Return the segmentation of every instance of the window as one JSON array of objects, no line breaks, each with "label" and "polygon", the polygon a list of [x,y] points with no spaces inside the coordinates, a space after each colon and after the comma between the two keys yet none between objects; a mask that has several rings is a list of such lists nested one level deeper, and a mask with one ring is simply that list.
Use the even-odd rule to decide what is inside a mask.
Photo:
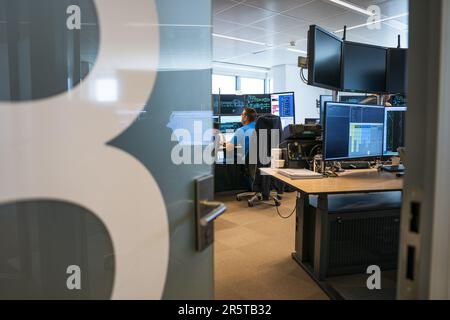
[{"label": "window", "polygon": [[265,92],[265,82],[263,79],[247,78],[241,78],[241,90],[242,94],[264,94]]},{"label": "window", "polygon": [[232,76],[216,75],[212,74],[212,93],[215,94],[235,94],[236,92],[236,77]]}]

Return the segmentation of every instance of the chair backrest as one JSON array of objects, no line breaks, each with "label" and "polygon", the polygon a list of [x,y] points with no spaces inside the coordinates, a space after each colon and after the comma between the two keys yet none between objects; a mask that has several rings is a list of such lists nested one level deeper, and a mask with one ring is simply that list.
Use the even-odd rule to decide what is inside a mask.
[{"label": "chair backrest", "polygon": [[[264,115],[259,117],[256,123],[254,134],[253,138],[251,142],[250,155],[250,160],[257,160],[257,167],[260,168],[266,167],[270,167],[271,153],[272,149],[279,147],[281,141],[282,133],[282,123],[280,117],[273,115]],[[256,154],[253,153],[256,151]]]}]

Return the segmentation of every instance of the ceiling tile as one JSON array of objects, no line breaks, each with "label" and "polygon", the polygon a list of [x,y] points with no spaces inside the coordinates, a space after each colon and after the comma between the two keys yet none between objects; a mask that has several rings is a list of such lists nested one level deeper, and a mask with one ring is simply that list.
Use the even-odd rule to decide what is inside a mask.
[{"label": "ceiling tile", "polygon": [[216,13],[231,8],[231,7],[237,5],[235,4],[239,3],[232,0],[213,0],[213,12]]},{"label": "ceiling tile", "polygon": [[255,66],[264,67],[270,68],[277,65],[286,64],[297,64],[298,54],[288,51],[284,49],[274,49],[272,50],[268,50],[254,54],[250,54],[237,58],[229,59],[228,62]]},{"label": "ceiling tile", "polygon": [[247,25],[251,24],[268,17],[275,13],[269,11],[248,6],[241,4],[226,10],[216,15],[219,19],[242,24]]},{"label": "ceiling tile", "polygon": [[379,4],[381,11],[381,15],[389,17],[405,13],[407,13],[409,10],[408,0],[391,0],[383,3]]},{"label": "ceiling tile", "polygon": [[294,8],[312,1],[313,0],[258,0],[248,0],[244,3],[251,5],[276,12],[281,12]]},{"label": "ceiling tile", "polygon": [[288,29],[285,30],[284,33],[288,34],[295,40],[300,40],[307,39],[307,38],[309,27],[308,23],[307,25],[298,25],[292,28]]},{"label": "ceiling tile", "polygon": [[293,17],[302,19],[312,23],[317,23],[317,22],[328,18],[337,15],[345,13],[347,10],[327,2],[321,0],[317,0],[310,3],[288,11],[285,14]]},{"label": "ceiling tile", "polygon": [[213,37],[213,47],[214,55],[213,53],[214,60],[218,59],[222,59],[239,56],[241,55],[259,51],[265,48],[264,46],[246,43],[239,41],[228,39]]},{"label": "ceiling tile", "polygon": [[224,34],[243,27],[242,26],[242,25],[226,21],[223,21],[219,19],[215,18],[213,18],[213,32],[219,34]]},{"label": "ceiling tile", "polygon": [[[301,41],[296,41],[296,42],[295,46],[289,46],[291,45],[284,47],[286,48],[295,49],[293,50],[298,50],[306,52],[307,50],[307,40],[299,40]],[[297,54],[299,54],[298,52]]]},{"label": "ceiling tile", "polygon": [[282,15],[277,15],[270,17],[259,22],[253,25],[252,26],[260,28],[265,29],[272,32],[281,32],[299,25],[305,25],[309,24],[305,21],[304,21],[286,16]]},{"label": "ceiling tile", "polygon": [[264,42],[265,43],[270,46],[276,46],[285,44],[289,44],[292,40],[293,41],[297,40],[296,37],[289,34],[283,33],[269,33],[271,34],[264,35],[256,39],[256,41]]},{"label": "ceiling tile", "polygon": [[[388,1],[386,0],[344,0],[347,2],[354,4],[354,5],[363,9],[367,9],[372,5],[378,5],[382,3]],[[398,0],[394,0],[396,1]]]},{"label": "ceiling tile", "polygon": [[230,32],[225,35],[254,41],[255,40],[262,37],[262,36],[266,36],[270,34],[271,32],[267,30],[251,27],[244,27],[237,29]]},{"label": "ceiling tile", "polygon": [[319,26],[323,27],[333,32],[337,30],[340,30],[344,28],[344,26],[351,27],[360,25],[368,22],[368,16],[352,12],[346,12],[346,13],[329,18],[319,23]]},{"label": "ceiling tile", "polygon": [[366,39],[361,42],[384,46],[396,46],[397,42],[397,37],[398,31],[386,25],[382,24],[380,29],[371,29],[364,27],[347,31],[348,35],[354,35],[362,39]]}]

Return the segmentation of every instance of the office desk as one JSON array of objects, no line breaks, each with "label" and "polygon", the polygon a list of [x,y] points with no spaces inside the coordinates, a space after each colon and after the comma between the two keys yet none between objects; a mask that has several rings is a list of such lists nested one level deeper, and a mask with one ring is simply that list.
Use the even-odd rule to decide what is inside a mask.
[{"label": "office desk", "polygon": [[236,192],[242,191],[247,189],[244,183],[243,178],[244,164],[237,164],[237,156],[242,150],[242,146],[235,146],[234,151],[234,160],[227,164],[227,155],[226,148],[222,147],[218,148],[218,155],[215,164],[214,172],[215,178],[215,192]]},{"label": "office desk", "polygon": [[[329,288],[324,281],[327,273],[328,241],[328,195],[339,194],[375,193],[391,191],[402,191],[403,187],[403,179],[397,178],[395,174],[384,172],[379,172],[375,169],[363,170],[350,170],[341,174],[336,178],[331,178],[304,180],[292,180],[282,175],[278,174],[276,170],[265,168],[260,172],[271,176],[293,187],[298,191],[296,215],[296,224],[295,251],[292,255],[295,261],[300,264],[323,289],[330,295]],[[305,226],[305,214],[309,207],[311,195],[318,195],[317,208],[315,217],[314,234],[314,258],[308,257],[307,248],[308,235],[313,234]]]}]

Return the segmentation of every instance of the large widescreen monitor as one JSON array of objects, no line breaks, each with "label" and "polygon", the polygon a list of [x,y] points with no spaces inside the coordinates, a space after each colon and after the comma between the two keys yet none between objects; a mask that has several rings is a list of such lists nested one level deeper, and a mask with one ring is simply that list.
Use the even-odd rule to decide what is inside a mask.
[{"label": "large widescreen monitor", "polygon": [[232,95],[220,95],[220,114],[223,115],[230,115],[232,116],[237,115],[241,115],[245,106],[245,98],[244,96]]},{"label": "large widescreen monitor", "polygon": [[325,88],[333,90],[340,90],[342,86],[341,81],[341,73],[342,53],[343,41],[339,38],[331,33],[315,25],[311,25],[309,30],[308,37],[308,85]]},{"label": "large widescreen monitor", "polygon": [[398,148],[405,147],[405,131],[406,115],[407,107],[390,107],[385,109],[384,139],[383,148],[383,155],[387,157],[392,156],[399,156]]},{"label": "large widescreen monitor", "polygon": [[249,107],[255,109],[258,115],[266,115],[271,114],[272,109],[271,106],[271,95],[269,94],[257,94],[255,95],[246,95],[245,104],[246,107]]},{"label": "large widescreen monitor", "polygon": [[387,52],[387,72],[386,76],[387,92],[393,94],[405,94],[407,86],[407,49],[395,48],[390,48]]},{"label": "large widescreen monitor", "polygon": [[344,42],[343,49],[342,80],[342,90],[345,91],[369,93],[386,93],[386,74],[387,48],[360,43],[348,42]]},{"label": "large widescreen monitor", "polygon": [[383,106],[374,106],[330,102],[326,103],[325,118],[324,143],[324,160],[331,161],[380,157],[383,157],[383,147],[384,125],[385,111]]}]

